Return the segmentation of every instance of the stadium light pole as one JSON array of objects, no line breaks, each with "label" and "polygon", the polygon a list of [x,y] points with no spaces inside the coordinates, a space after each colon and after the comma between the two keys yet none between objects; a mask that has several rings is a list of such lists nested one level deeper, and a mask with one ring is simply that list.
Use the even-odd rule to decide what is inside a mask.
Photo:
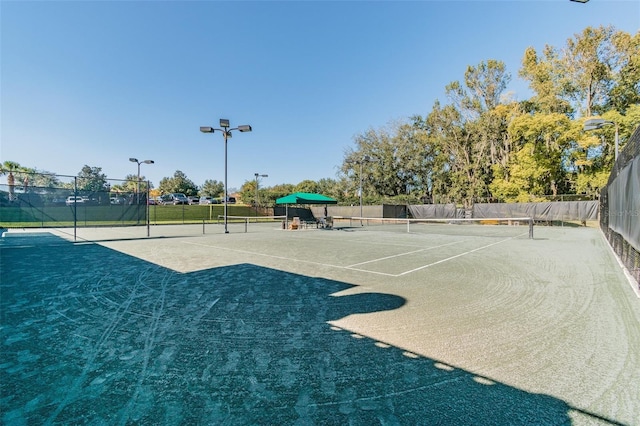
[{"label": "stadium light pole", "polygon": [[241,132],[251,132],[253,128],[249,125],[241,125],[235,128],[230,128],[229,119],[220,119],[219,123],[221,128],[215,128],[208,126],[201,126],[200,131],[204,133],[213,133],[216,131],[222,132],[224,140],[224,167],[225,171],[224,184],[224,225],[225,233],[228,233],[228,193],[228,189],[227,178],[228,174],[227,159],[227,139],[232,137],[232,131],[237,130]]},{"label": "stadium light pole", "polygon": [[[363,218],[363,164],[372,161],[371,156],[365,155],[359,160],[353,160],[349,163],[359,164],[360,168],[359,173],[359,193],[360,213],[360,217]],[[362,219],[361,224],[362,226]]]},{"label": "stadium light pole", "polygon": [[615,154],[614,159],[617,160],[619,148],[619,128],[618,124],[612,121],[608,121],[604,119],[598,118],[587,119],[584,123],[584,131],[596,130],[601,128],[607,125],[611,125],[615,126]]},{"label": "stadium light pole", "polygon": [[259,197],[259,190],[258,192],[259,184],[259,177],[268,177],[268,174],[264,174],[254,173],[256,186],[256,195],[255,199],[256,209],[256,214],[257,216],[257,212]]},{"label": "stadium light pole", "polygon": [[137,179],[136,192],[136,196],[137,204],[139,204],[139,199],[140,179],[140,168],[141,164],[154,164],[154,160],[146,160],[140,161],[139,162],[137,158],[129,158],[129,161],[137,163]]}]

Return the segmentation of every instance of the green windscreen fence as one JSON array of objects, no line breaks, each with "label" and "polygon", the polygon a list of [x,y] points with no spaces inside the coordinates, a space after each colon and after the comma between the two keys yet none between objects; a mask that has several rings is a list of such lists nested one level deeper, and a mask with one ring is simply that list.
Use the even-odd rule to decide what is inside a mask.
[{"label": "green windscreen fence", "polygon": [[600,226],[610,244],[640,288],[640,131],[639,127],[621,151],[614,165],[606,187],[602,190],[600,200]]},{"label": "green windscreen fence", "polygon": [[73,177],[67,177],[56,175],[41,175],[15,171],[6,184],[0,184],[0,225],[7,228],[16,227],[28,228],[33,227],[110,226],[147,224],[147,193],[119,189],[128,186],[136,187],[135,183],[127,185],[127,181],[112,181],[104,180],[91,186]]}]

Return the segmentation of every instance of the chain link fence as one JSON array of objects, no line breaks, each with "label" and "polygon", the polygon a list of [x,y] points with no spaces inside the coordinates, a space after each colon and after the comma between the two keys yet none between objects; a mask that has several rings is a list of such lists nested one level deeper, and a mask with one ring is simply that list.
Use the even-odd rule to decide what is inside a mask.
[{"label": "chain link fence", "polygon": [[612,170],[606,187],[602,190],[600,198],[600,226],[611,246],[635,281],[640,291],[640,220],[640,150],[640,126],[634,133],[623,149],[621,150]]},{"label": "chain link fence", "polygon": [[[139,185],[134,181],[105,179],[89,180],[71,176],[20,172],[16,171],[7,175],[7,183],[0,185],[0,223],[6,227],[44,227],[97,226],[138,225],[147,223],[147,195],[148,181]],[[145,189],[140,192],[135,191],[141,187]],[[136,190],[130,190],[126,188],[136,188]]]}]

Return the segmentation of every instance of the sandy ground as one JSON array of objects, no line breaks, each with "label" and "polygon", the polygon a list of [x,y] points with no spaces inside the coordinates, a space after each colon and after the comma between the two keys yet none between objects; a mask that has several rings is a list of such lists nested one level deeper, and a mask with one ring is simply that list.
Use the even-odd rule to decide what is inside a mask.
[{"label": "sandy ground", "polygon": [[386,233],[360,229],[284,231],[271,227],[224,234],[182,227],[153,229],[148,239],[145,229],[80,229],[74,243],[69,231],[2,237],[0,302],[2,346],[0,411],[3,424],[403,424],[518,424],[635,425],[640,417],[640,301],[598,229],[536,227],[535,238],[505,236],[488,238]]}]

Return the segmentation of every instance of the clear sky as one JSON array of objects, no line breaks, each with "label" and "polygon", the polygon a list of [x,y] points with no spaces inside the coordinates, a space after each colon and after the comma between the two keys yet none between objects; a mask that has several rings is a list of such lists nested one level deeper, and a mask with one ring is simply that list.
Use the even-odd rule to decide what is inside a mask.
[{"label": "clear sky", "polygon": [[231,190],[254,178],[254,173],[267,174],[260,186],[335,177],[347,149],[354,147],[354,136],[418,114],[427,115],[437,99],[445,103],[444,88],[451,81],[462,81],[466,67],[491,59],[504,61],[513,79],[509,89],[518,100],[530,97],[527,86],[517,76],[523,54],[528,45],[540,50],[547,44],[558,47],[588,26],[610,25],[633,34],[640,30],[640,1],[590,0],[586,5],[567,0],[507,1],[231,1],[0,1],[1,49],[0,99],[1,127],[0,160],[67,175],[77,175],[83,166],[100,167],[108,178],[121,179],[138,171],[130,157],[155,160],[155,165],[142,165],[141,173],[157,187],[161,179],[179,170],[199,186],[207,179],[224,180],[224,145],[222,133],[200,134],[199,126],[218,126],[220,117],[230,119],[232,127],[250,123],[253,133],[235,133],[228,143],[228,185]]}]

